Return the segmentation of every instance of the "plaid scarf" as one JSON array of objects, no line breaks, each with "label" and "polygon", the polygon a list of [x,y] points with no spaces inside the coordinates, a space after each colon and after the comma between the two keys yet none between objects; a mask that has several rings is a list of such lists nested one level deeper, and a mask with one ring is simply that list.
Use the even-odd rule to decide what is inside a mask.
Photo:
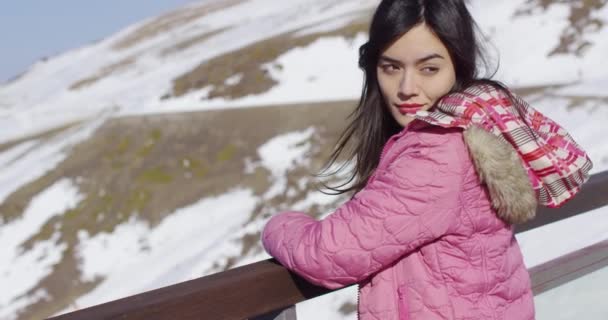
[{"label": "plaid scarf", "polygon": [[461,92],[451,94],[441,99],[435,107],[427,111],[420,111],[411,116],[428,123],[444,127],[456,127],[467,128],[471,126],[478,126],[497,136],[502,140],[512,145],[517,152],[527,172],[540,204],[550,207],[559,207],[574,196],[581,188],[582,184],[588,180],[592,164],[586,153],[572,138],[565,129],[533,108],[512,92],[512,100],[506,92],[489,85],[483,84],[473,86]]}]

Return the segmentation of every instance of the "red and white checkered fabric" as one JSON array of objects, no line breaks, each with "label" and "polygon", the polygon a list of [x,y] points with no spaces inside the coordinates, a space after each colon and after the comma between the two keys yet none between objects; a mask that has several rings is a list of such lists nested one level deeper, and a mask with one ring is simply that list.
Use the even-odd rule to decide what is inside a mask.
[{"label": "red and white checkered fabric", "polygon": [[512,145],[518,153],[527,172],[540,204],[550,207],[559,207],[574,196],[581,188],[582,184],[588,180],[592,164],[586,153],[572,138],[565,129],[533,108],[512,92],[513,102],[505,92],[490,85],[483,84],[470,87],[462,92],[450,94],[439,101],[437,106],[427,111],[418,111],[415,117],[431,124],[446,127],[457,127],[466,128],[475,125],[485,129]]}]

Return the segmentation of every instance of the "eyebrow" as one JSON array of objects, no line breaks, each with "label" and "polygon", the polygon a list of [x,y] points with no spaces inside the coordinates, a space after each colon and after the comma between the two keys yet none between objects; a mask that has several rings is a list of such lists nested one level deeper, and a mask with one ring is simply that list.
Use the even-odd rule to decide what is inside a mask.
[{"label": "eyebrow", "polygon": [[[441,59],[445,59],[444,57],[436,53],[435,53],[428,55],[417,60],[416,60],[415,64],[417,65],[425,62],[429,60],[437,58]],[[403,65],[404,64],[400,61],[396,59],[388,57],[389,56],[382,55],[379,59],[379,60],[383,60],[389,62],[401,65]]]}]

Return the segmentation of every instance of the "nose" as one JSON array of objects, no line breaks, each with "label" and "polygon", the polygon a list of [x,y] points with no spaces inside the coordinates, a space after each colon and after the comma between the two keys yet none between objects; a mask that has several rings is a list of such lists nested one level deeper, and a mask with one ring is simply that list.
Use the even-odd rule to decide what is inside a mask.
[{"label": "nose", "polygon": [[400,99],[407,100],[412,97],[418,95],[418,85],[414,73],[412,72],[405,71],[402,76],[399,85],[399,89],[398,94]]}]

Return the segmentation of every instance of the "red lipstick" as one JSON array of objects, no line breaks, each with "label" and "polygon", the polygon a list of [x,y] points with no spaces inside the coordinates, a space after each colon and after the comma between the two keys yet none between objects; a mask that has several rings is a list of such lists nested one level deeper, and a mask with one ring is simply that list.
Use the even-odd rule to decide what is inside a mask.
[{"label": "red lipstick", "polygon": [[400,113],[404,115],[406,114],[410,114],[414,113],[419,110],[423,108],[425,106],[422,104],[407,103],[403,104],[397,105],[396,106]]}]

